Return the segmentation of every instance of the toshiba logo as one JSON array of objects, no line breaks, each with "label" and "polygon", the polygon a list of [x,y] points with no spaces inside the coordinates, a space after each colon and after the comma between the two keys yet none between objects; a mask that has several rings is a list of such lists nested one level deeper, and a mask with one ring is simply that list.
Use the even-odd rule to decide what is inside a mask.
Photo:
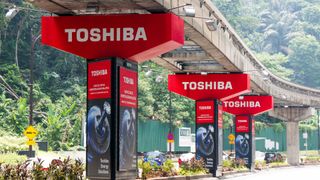
[{"label": "toshiba logo", "polygon": [[184,90],[231,90],[233,89],[232,84],[230,81],[225,82],[221,81],[208,81],[206,82],[182,82]]},{"label": "toshiba logo", "polygon": [[199,106],[199,109],[202,110],[210,110],[211,108],[211,106]]},{"label": "toshiba logo", "polygon": [[247,123],[248,121],[244,119],[242,120],[238,120],[239,123]]},{"label": "toshiba logo", "polygon": [[229,107],[233,108],[231,107],[240,108],[252,108],[261,107],[260,102],[256,101],[258,102],[252,101],[226,101],[224,102],[223,102],[225,107]]},{"label": "toshiba logo", "polygon": [[89,42],[87,41],[93,42],[97,42],[118,41],[138,41],[142,40],[145,41],[147,40],[147,36],[144,28],[143,27],[133,28],[127,27],[123,27],[125,28],[93,28],[85,29],[87,28],[71,29],[65,29],[64,31],[67,35],[67,42]]},{"label": "toshiba logo", "polygon": [[134,80],[131,78],[123,76],[125,77],[123,77],[124,83],[132,85],[134,85]]},{"label": "toshiba logo", "polygon": [[108,71],[106,70],[93,70],[95,71],[91,71],[91,74],[94,78],[96,76],[100,76],[108,74]]}]

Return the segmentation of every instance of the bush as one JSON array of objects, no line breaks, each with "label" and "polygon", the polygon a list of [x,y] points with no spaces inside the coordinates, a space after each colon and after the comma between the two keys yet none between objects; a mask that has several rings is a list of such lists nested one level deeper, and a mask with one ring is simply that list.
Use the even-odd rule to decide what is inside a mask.
[{"label": "bush", "polygon": [[26,161],[22,163],[15,165],[2,165],[0,169],[0,179],[47,179],[51,180],[56,179],[68,179],[73,180],[84,179],[83,175],[84,167],[83,163],[79,160],[72,161],[70,158],[68,158],[62,161],[60,160],[53,160],[50,164],[48,168],[44,168],[42,164],[44,162],[39,159],[33,163],[30,170],[27,168],[31,165],[31,161]]},{"label": "bush", "polygon": [[269,164],[269,167],[277,167],[288,166],[288,163],[286,162],[273,162]]},{"label": "bush", "polygon": [[140,159],[139,161],[138,159],[138,169],[139,167],[142,171],[142,179],[146,179],[148,174],[152,171],[152,168],[150,162],[144,162],[144,161]]},{"label": "bush", "polygon": [[222,163],[223,171],[232,171],[233,169],[233,164],[232,160],[223,160],[223,165]]},{"label": "bush", "polygon": [[154,162],[151,166],[150,162],[145,162],[142,160],[138,160],[138,169],[139,167],[142,171],[142,173],[141,178],[144,179],[156,177],[165,177],[177,175],[177,173],[174,169],[173,161],[171,160],[167,160],[162,164],[164,165],[159,166],[155,163]]},{"label": "bush", "polygon": [[223,171],[227,171],[242,170],[246,169],[246,165],[244,159],[236,158],[238,159],[228,160],[224,160],[223,163]]},{"label": "bush", "polygon": [[306,157],[305,160],[306,163],[315,163],[320,162],[320,156],[316,157],[318,156],[312,156],[314,157],[310,156],[312,157]]},{"label": "bush", "polygon": [[27,156],[23,155],[19,155],[15,153],[8,153],[4,154],[0,154],[0,163],[3,164],[7,164],[11,165],[14,164],[18,164],[26,161],[27,160]]},{"label": "bush", "polygon": [[208,172],[209,171],[205,168],[205,164],[203,159],[198,160],[194,158],[193,158],[189,161],[183,161],[180,166],[180,169],[179,174],[182,175],[192,175],[207,174]]},{"label": "bush", "polygon": [[177,175],[177,173],[174,168],[174,165],[172,160],[166,160],[163,164],[163,166],[161,166],[162,176],[165,177]]},{"label": "bush", "polygon": [[256,160],[255,163],[255,169],[260,170],[261,170],[266,167],[266,163],[263,159],[263,161],[260,161]]},{"label": "bush", "polygon": [[27,139],[23,137],[7,136],[1,136],[0,139],[1,139],[0,144],[0,153],[14,153],[21,150],[25,150],[29,147],[26,144]]},{"label": "bush", "polygon": [[232,161],[233,167],[234,168],[239,170],[246,169],[246,165],[245,160],[240,158],[237,158]]}]

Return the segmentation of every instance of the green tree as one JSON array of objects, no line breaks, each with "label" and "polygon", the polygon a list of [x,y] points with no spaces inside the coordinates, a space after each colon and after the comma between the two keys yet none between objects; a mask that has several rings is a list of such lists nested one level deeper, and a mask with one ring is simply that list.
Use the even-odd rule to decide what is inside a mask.
[{"label": "green tree", "polygon": [[[81,122],[86,112],[86,86],[86,62],[84,59],[41,45],[40,40],[35,43],[34,84],[34,106],[33,119],[40,132],[39,140],[48,140],[51,149],[65,149],[71,146],[75,146],[80,144],[81,129]],[[29,63],[31,52],[32,37],[38,36],[40,31],[40,17],[44,14],[41,12],[29,10],[33,8],[30,4],[25,1],[20,0],[10,1],[5,0],[0,2],[0,90],[2,96],[0,99],[0,129],[13,134],[21,136],[28,123],[29,107],[29,95],[30,71]],[[14,4],[19,7],[25,7],[16,16],[9,21],[4,16],[7,11]]]},{"label": "green tree", "polygon": [[289,77],[293,74],[293,70],[284,67],[284,66],[288,61],[288,57],[280,53],[272,55],[266,52],[261,53],[257,54],[256,53],[257,58],[274,74],[287,80],[289,80]]},{"label": "green tree", "polygon": [[291,41],[289,46],[293,51],[289,56],[288,67],[292,68],[295,73],[291,77],[295,82],[311,87],[320,88],[320,81],[318,72],[320,68],[320,42],[314,37],[310,35],[303,36],[297,37]]},{"label": "green tree", "polygon": [[153,118],[154,110],[153,105],[155,101],[151,90],[151,86],[150,82],[143,71],[141,70],[141,66],[139,69],[139,74],[138,93],[138,104],[139,106],[138,111],[138,115],[140,120],[148,120]]},{"label": "green tree", "polygon": [[[180,124],[179,122],[194,122],[194,101],[173,93],[169,93],[167,86],[168,82],[167,77],[170,72],[152,62],[147,62],[142,64],[140,69],[139,76],[139,113],[139,117],[143,120],[154,119],[159,120],[163,122],[170,122],[170,110],[172,116],[171,116],[173,124]],[[145,73],[152,68],[153,73],[146,77]],[[171,111],[170,108],[170,102],[171,104]],[[161,78],[158,77],[161,76]]]}]

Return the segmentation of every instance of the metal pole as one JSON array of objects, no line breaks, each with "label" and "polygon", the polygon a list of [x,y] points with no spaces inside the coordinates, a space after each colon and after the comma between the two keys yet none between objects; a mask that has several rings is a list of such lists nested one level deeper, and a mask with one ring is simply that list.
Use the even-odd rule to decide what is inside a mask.
[{"label": "metal pole", "polygon": [[319,108],[317,111],[318,119],[317,123],[318,131],[318,155],[320,155],[320,113]]},{"label": "metal pole", "polygon": [[[169,128],[169,132],[171,135],[172,131],[172,96],[170,91],[169,94],[169,125],[170,123]],[[172,144],[170,141],[169,145],[169,149],[170,157],[171,159],[172,148]]]},{"label": "metal pole", "polygon": [[[29,125],[32,126],[33,124],[33,76],[34,58],[35,58],[34,51],[36,41],[42,36],[40,35],[39,35],[36,37],[33,36],[32,31],[31,33],[31,38],[32,42],[31,47],[31,55],[29,63],[30,73],[29,91]],[[32,145],[29,145],[29,157],[31,157],[32,149]]]},{"label": "metal pole", "polygon": [[[231,152],[230,155],[233,151],[233,144],[230,144],[230,140],[229,138],[230,150]],[[232,134],[232,125],[230,123],[229,130],[229,134]]]}]

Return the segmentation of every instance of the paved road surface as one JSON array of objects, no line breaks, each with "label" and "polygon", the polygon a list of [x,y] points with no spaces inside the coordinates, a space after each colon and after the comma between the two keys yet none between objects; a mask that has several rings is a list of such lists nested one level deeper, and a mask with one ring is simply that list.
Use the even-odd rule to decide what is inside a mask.
[{"label": "paved road surface", "polygon": [[224,178],[222,179],[235,180],[320,180],[320,166],[301,166],[297,167],[277,168],[267,170],[259,171],[258,172],[239,177],[230,177]]}]

